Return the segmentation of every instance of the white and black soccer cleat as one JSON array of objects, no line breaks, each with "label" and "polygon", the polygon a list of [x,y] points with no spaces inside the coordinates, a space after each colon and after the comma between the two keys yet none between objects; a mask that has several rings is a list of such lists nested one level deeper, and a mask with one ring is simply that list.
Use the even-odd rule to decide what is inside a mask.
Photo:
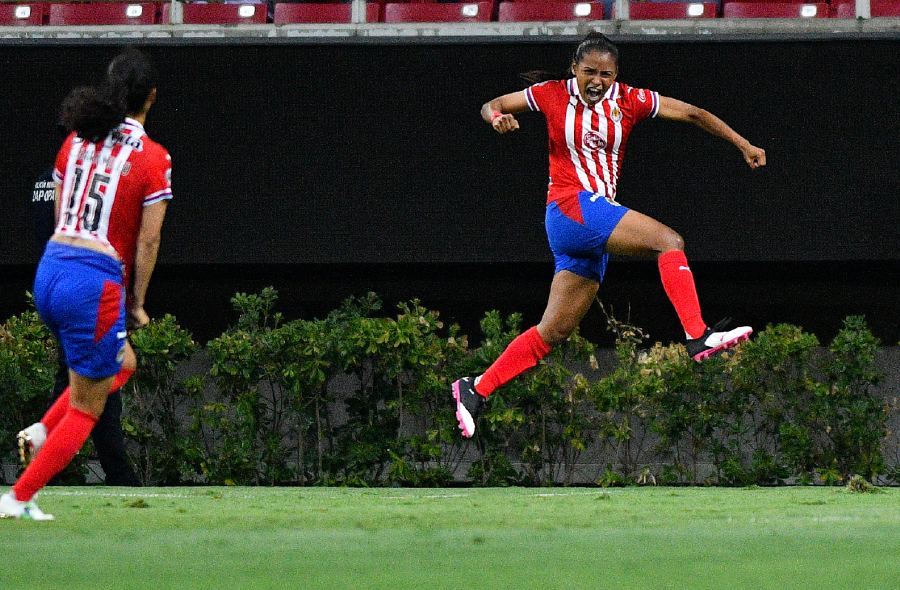
[{"label": "white and black soccer cleat", "polygon": [[708,327],[701,337],[687,340],[685,346],[692,359],[699,362],[736,346],[741,342],[748,340],[753,331],[750,326],[743,326],[727,331],[723,331],[730,319],[725,319],[712,327]]},{"label": "white and black soccer cleat", "polygon": [[452,392],[456,405],[456,416],[460,430],[464,438],[470,438],[474,435],[475,429],[475,422],[482,409],[486,399],[475,391],[475,380],[470,377],[464,377],[452,383]]}]

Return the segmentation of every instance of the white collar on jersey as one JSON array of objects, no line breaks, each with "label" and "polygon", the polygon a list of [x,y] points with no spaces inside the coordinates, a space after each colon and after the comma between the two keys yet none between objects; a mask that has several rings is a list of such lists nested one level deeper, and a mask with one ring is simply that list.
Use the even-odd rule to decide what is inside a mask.
[{"label": "white collar on jersey", "polygon": [[144,127],[140,122],[130,117],[125,117],[124,124],[130,126],[135,127],[143,132]]},{"label": "white collar on jersey", "polygon": [[[614,82],[603,96],[602,99],[595,104],[594,108],[597,108],[601,104],[603,100],[614,100],[619,98],[619,86],[618,82]],[[586,106],[590,106],[583,98],[578,90],[577,82],[576,78],[571,78],[567,80],[567,88],[570,95],[577,97],[580,102]]]}]

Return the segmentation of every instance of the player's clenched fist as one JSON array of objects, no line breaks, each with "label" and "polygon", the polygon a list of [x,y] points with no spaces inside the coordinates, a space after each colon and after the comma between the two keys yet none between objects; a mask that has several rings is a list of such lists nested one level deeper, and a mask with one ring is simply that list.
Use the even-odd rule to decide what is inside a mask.
[{"label": "player's clenched fist", "polygon": [[502,134],[519,129],[519,124],[515,117],[511,114],[494,113],[491,120],[491,124],[495,131]]}]

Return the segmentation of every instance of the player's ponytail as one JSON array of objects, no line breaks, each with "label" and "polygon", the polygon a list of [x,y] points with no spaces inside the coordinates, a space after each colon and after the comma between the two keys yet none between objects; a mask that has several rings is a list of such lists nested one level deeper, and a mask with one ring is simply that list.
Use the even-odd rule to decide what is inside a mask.
[{"label": "player's ponytail", "polygon": [[546,70],[532,70],[518,74],[520,78],[531,84],[535,84],[551,80],[557,80],[569,77],[564,73],[557,73]]},{"label": "player's ponytail", "polygon": [[[596,51],[603,53],[608,53],[613,56],[614,60],[618,65],[619,57],[618,48],[602,33],[595,31],[591,31],[579,44],[574,51],[572,59],[574,63],[578,63],[583,59],[586,54]],[[519,77],[528,82],[533,84],[551,80],[565,79],[571,77],[571,73],[568,69],[560,74],[545,70],[533,70],[525,72],[519,74]]]},{"label": "player's ponytail", "polygon": [[146,55],[135,49],[127,49],[111,61],[102,82],[98,87],[83,87],[75,88],[64,101],[61,108],[60,119],[62,125],[84,139],[95,142],[104,138],[123,121],[126,114],[135,114],[141,111],[150,93],[156,86],[156,74]]}]

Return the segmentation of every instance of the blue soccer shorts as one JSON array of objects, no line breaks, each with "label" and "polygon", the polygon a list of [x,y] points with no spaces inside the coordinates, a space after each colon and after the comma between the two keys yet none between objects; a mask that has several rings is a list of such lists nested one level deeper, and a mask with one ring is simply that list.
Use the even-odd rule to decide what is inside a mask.
[{"label": "blue soccer shorts", "polygon": [[103,379],[118,373],[124,359],[126,338],[125,315],[125,296],[123,286],[123,269],[121,263],[110,256],[87,249],[51,242],[47,246],[38,267],[34,287],[35,305],[41,318],[54,334],[59,342],[69,368],[79,375],[94,379]]},{"label": "blue soccer shorts", "polygon": [[602,283],[609,257],[605,245],[616,226],[629,209],[605,198],[600,194],[584,191],[578,194],[578,202],[583,220],[583,224],[564,213],[555,201],[547,205],[545,223],[549,244],[555,260],[555,273],[565,270]]}]

